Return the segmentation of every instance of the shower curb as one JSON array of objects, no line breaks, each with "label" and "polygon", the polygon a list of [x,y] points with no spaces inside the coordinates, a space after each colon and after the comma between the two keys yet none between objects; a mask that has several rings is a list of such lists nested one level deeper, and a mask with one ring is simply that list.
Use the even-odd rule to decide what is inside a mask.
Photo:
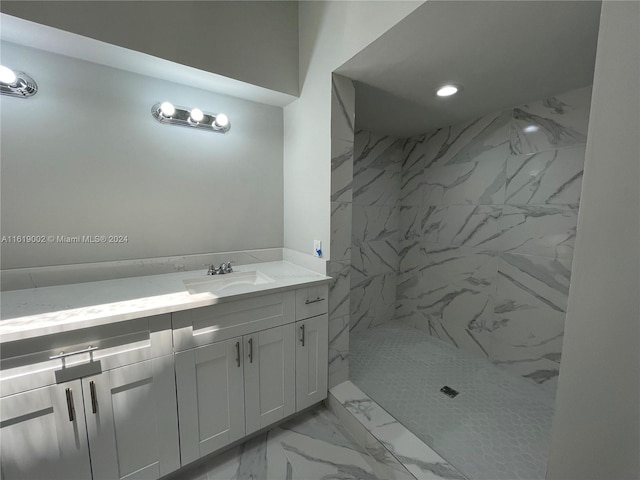
[{"label": "shower curb", "polygon": [[469,480],[465,476],[405,427],[350,381],[346,381],[330,389],[326,403],[332,412],[342,421],[345,428],[377,461],[387,464],[390,468],[398,473],[398,478],[408,478],[407,473],[417,480],[451,479],[460,480]]}]

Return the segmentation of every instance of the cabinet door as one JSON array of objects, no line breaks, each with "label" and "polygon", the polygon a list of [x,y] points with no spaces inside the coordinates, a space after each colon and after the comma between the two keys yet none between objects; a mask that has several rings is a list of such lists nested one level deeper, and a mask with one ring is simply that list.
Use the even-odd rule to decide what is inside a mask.
[{"label": "cabinet door", "polygon": [[296,322],[297,337],[296,350],[296,400],[297,412],[326,398],[327,394],[328,356],[328,316],[326,314],[306,320]]},{"label": "cabinet door", "polygon": [[94,480],[135,479],[155,479],[179,468],[178,430],[173,355],[162,357],[115,369],[82,380],[85,412]]},{"label": "cabinet door", "polygon": [[80,380],[59,384],[5,397],[0,400],[0,434],[2,439],[1,460],[1,478],[5,480],[37,480],[44,479],[59,480],[90,479],[91,475]]},{"label": "cabinet door", "polygon": [[182,465],[189,463],[243,437],[245,433],[243,368],[242,363],[242,338],[239,337],[175,354],[179,421]]},{"label": "cabinet door", "polygon": [[250,434],[279,420],[295,412],[295,328],[294,323],[285,325],[244,336],[245,401],[246,435]]}]

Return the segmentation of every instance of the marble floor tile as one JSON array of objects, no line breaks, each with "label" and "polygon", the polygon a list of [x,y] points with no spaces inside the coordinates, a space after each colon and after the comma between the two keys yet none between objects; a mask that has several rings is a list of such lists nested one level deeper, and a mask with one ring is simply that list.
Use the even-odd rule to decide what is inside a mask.
[{"label": "marble floor tile", "polygon": [[167,477],[172,480],[324,480],[328,479],[347,480],[414,480],[411,476],[403,475],[400,469],[392,474],[388,464],[376,460],[366,449],[353,439],[340,420],[323,405],[313,410],[292,419],[227,451],[195,463]]}]

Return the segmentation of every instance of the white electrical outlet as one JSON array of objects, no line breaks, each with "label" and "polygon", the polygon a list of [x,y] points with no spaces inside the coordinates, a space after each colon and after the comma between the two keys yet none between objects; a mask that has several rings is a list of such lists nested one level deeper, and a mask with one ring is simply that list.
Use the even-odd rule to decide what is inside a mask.
[{"label": "white electrical outlet", "polygon": [[322,244],[321,240],[314,240],[314,256],[318,257],[322,257]]}]

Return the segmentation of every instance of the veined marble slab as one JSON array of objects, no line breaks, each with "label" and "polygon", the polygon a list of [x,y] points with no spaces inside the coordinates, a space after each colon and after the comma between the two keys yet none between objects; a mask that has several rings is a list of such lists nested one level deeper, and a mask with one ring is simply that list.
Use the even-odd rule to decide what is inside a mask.
[{"label": "veined marble slab", "polygon": [[590,102],[592,88],[589,86],[517,107],[513,111],[513,122],[511,130],[511,150],[517,154],[525,154],[586,144],[586,140],[590,108]]},{"label": "veined marble slab", "polygon": [[514,205],[533,204],[561,204],[565,205],[578,204],[580,200],[580,196],[585,155],[585,146],[579,146],[560,150],[552,150],[526,155],[512,155],[507,161],[507,176],[506,199],[505,203]]},{"label": "veined marble slab", "polygon": [[314,410],[301,415],[222,453],[182,469],[167,478],[171,480],[310,480],[344,479],[383,480],[416,480],[405,470],[394,470],[373,456],[363,447],[351,439],[349,434],[335,415],[322,406]]},{"label": "veined marble slab", "polygon": [[[333,403],[336,412],[340,412],[335,406],[336,402],[349,412],[376,439],[418,480],[449,479],[466,480],[464,476],[439,455],[408,430],[351,382],[348,381],[330,389],[330,407]],[[346,420],[347,426],[354,426],[343,414],[337,413],[338,417]],[[362,438],[362,434],[356,430],[355,436]],[[393,461],[387,460],[387,464],[395,465]]]},{"label": "veined marble slab", "polygon": [[285,261],[237,266],[235,272],[259,271],[274,281],[258,285],[245,284],[230,286],[217,295],[211,293],[189,294],[183,284],[183,279],[206,278],[206,270],[129,278],[4,292],[0,294],[2,320],[0,324],[0,342],[6,342],[122,321],[216,304],[259,295],[284,291],[299,286],[312,286],[329,282],[330,278]]}]

